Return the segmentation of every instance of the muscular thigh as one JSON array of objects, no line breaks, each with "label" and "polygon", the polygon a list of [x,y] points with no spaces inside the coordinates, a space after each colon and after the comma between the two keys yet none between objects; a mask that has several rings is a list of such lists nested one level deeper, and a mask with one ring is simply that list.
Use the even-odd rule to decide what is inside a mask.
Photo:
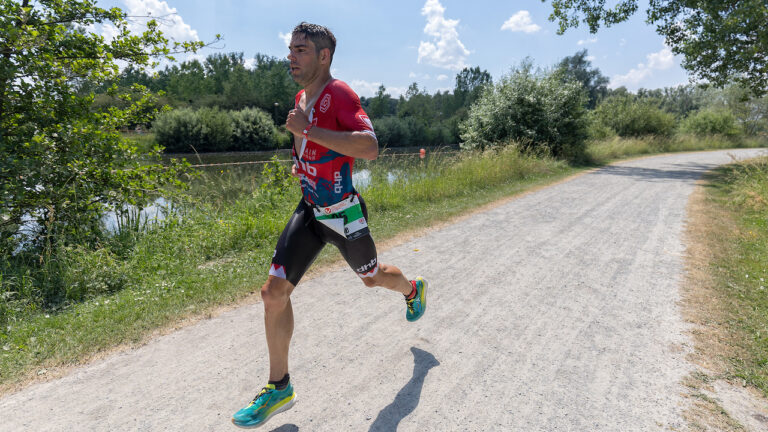
[{"label": "muscular thigh", "polygon": [[314,219],[311,209],[301,200],[283,231],[277,243],[271,265],[269,274],[286,279],[295,286],[306,272],[326,243],[311,226]]}]

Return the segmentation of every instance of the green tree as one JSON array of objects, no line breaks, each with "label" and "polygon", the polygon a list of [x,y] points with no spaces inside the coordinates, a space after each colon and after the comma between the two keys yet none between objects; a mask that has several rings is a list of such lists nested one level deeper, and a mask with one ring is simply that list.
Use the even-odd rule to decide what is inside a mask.
[{"label": "green tree", "polygon": [[415,81],[407,89],[405,95],[402,95],[399,99],[397,110],[397,117],[412,117],[416,119],[424,125],[427,125],[438,120],[438,115],[432,96],[428,94],[425,90],[419,89],[418,85]]},{"label": "green tree", "polygon": [[480,96],[485,86],[492,83],[491,75],[486,70],[482,70],[478,67],[472,68],[465,68],[456,75],[455,82],[454,95],[456,103],[461,107],[468,107],[476,101]]},{"label": "green tree", "polygon": [[[666,43],[674,53],[684,55],[683,66],[697,79],[708,81],[722,87],[733,80],[748,86],[755,95],[762,95],[768,91],[768,35],[768,9],[764,0],[723,1],[719,0],[650,0],[647,16],[647,23],[656,25],[656,32],[666,38]],[[571,27],[578,27],[582,22],[588,25],[590,32],[596,33],[601,25],[609,26],[625,21],[638,10],[638,0],[620,0],[612,7],[607,7],[604,0],[552,0],[553,11],[549,20],[559,22],[561,34]]]},{"label": "green tree", "polygon": [[390,95],[386,93],[386,89],[383,84],[378,87],[376,96],[370,100],[370,108],[369,115],[374,119],[383,117],[390,114],[390,100],[392,99]]},{"label": "green tree", "polygon": [[608,92],[607,84],[609,83],[609,79],[601,74],[598,68],[591,69],[591,61],[587,60],[588,53],[585,49],[578,52],[572,56],[566,57],[558,64],[557,70],[565,80],[571,80],[579,82],[587,90],[588,96],[588,100],[587,109],[593,109],[601,99],[605,98]]},{"label": "green tree", "polygon": [[[101,216],[108,207],[119,208],[127,204],[144,205],[153,192],[176,181],[178,166],[168,168],[156,163],[161,148],[144,153],[131,143],[121,138],[118,129],[133,122],[149,122],[146,108],[154,99],[145,86],[133,85],[131,94],[119,94],[117,86],[110,87],[108,93],[130,102],[125,108],[110,108],[105,111],[91,111],[93,93],[81,91],[115,79],[119,71],[116,61],[121,60],[140,68],[151,65],[156,58],[184,51],[194,51],[204,44],[187,42],[169,44],[154,20],[148,21],[146,32],[132,35],[125,13],[118,8],[106,9],[97,7],[95,0],[3,0],[0,4],[0,80],[3,86],[0,95],[0,246],[4,254],[11,254],[22,240],[42,253],[53,253],[57,245],[68,241],[94,238],[100,231]],[[118,30],[116,36],[109,41],[85,28],[98,24],[110,24]],[[34,223],[22,231],[26,219]]]}]

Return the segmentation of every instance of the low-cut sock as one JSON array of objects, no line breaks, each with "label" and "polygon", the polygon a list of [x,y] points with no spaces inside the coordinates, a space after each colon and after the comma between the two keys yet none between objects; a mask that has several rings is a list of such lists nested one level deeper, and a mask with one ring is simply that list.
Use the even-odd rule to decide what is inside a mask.
[{"label": "low-cut sock", "polygon": [[289,374],[285,374],[283,378],[281,380],[277,381],[271,381],[273,380],[268,381],[268,384],[272,384],[274,385],[276,390],[283,390],[288,386],[290,378]]},{"label": "low-cut sock", "polygon": [[409,300],[415,297],[417,293],[416,282],[414,281],[410,281],[410,282],[412,286],[412,290],[410,294],[406,296],[405,296],[407,300]]}]

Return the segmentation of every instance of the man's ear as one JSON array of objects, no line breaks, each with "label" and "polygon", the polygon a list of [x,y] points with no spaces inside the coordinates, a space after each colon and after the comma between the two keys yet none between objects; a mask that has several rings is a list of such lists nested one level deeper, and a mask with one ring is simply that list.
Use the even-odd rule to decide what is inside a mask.
[{"label": "man's ear", "polygon": [[331,55],[330,50],[329,48],[323,48],[320,52],[320,59],[321,63],[326,64],[324,63],[330,64]]}]

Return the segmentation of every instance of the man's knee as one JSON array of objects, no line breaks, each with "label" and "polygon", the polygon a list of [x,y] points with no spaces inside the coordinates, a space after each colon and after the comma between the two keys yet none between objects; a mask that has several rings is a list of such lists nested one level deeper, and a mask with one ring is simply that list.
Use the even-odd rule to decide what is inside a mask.
[{"label": "man's knee", "polygon": [[293,286],[291,283],[284,279],[275,277],[270,277],[261,288],[261,297],[266,308],[283,308],[288,302]]},{"label": "man's knee", "polygon": [[374,274],[369,276],[361,277],[364,284],[368,287],[373,287],[382,286],[381,280],[382,276],[382,273],[386,271],[386,265],[379,263],[377,263]]}]

